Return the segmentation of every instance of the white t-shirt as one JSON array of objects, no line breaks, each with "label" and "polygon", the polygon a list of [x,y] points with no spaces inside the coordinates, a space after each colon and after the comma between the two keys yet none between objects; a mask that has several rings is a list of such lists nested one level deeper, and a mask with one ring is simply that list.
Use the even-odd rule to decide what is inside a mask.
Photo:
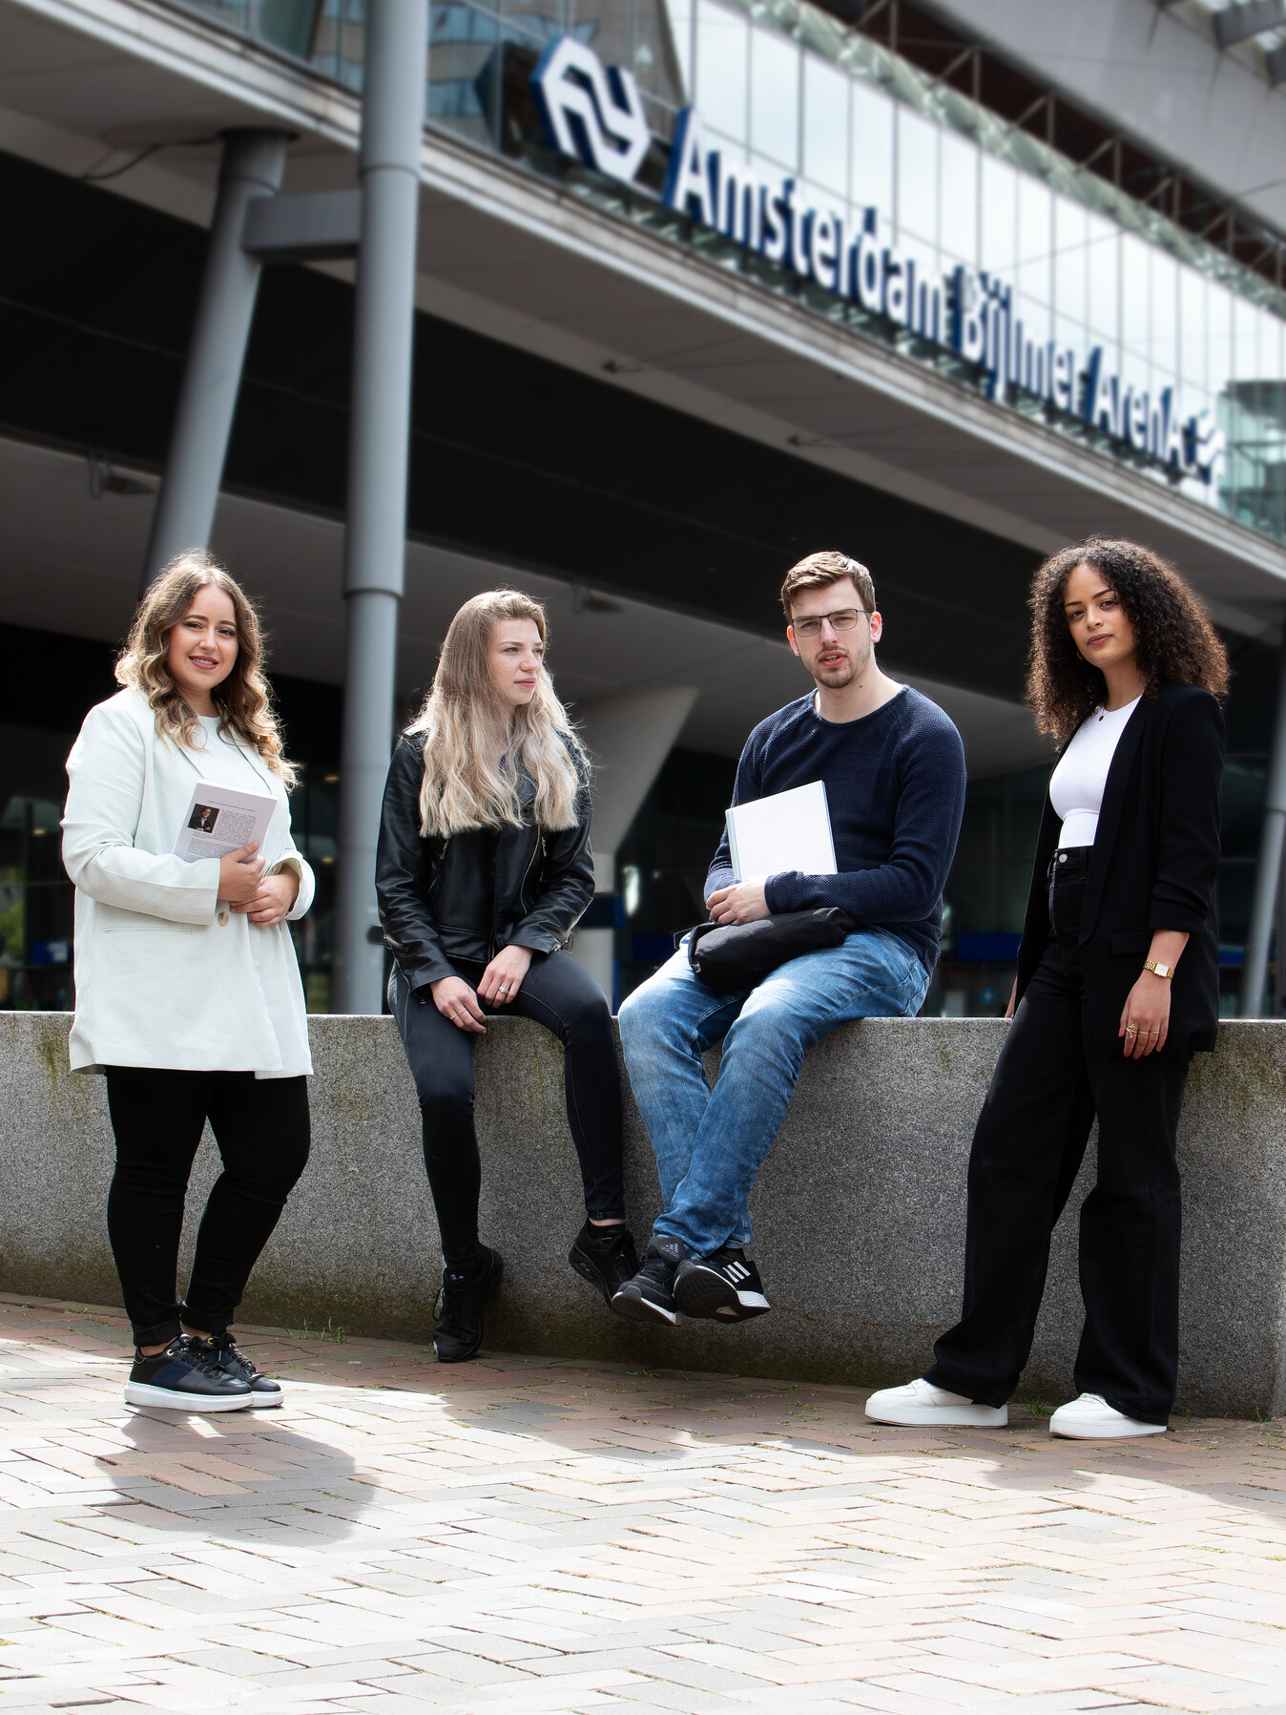
[{"label": "white t-shirt", "polygon": [[1094,841],[1107,777],[1118,741],[1140,699],[1136,699],[1114,711],[1096,708],[1077,730],[1050,777],[1049,795],[1052,807],[1062,820],[1058,844],[1061,848],[1091,846]]},{"label": "white t-shirt", "polygon": [[212,783],[234,789],[264,795],[263,780],[233,738],[219,733],[219,716],[198,716],[203,738],[202,746],[192,748],[192,754],[203,778]]}]

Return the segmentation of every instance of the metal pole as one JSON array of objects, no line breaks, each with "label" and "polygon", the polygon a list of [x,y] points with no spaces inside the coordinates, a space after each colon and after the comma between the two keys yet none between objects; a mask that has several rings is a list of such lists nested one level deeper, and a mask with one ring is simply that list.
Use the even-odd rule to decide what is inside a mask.
[{"label": "metal pole", "polygon": [[[1286,628],[1284,624],[1274,732],[1267,776],[1264,818],[1246,951],[1240,1011],[1243,1017],[1261,1016],[1271,939],[1282,872],[1283,849],[1286,844]],[[1279,962],[1286,951],[1278,944]]]},{"label": "metal pole", "polygon": [[428,34],[427,0],[368,6],[361,156],[362,222],[355,305],[355,346],[344,586],[347,614],[346,673],[342,731],[335,1011],[343,1013],[379,1013],[382,1008],[383,949],[380,943],[374,891],[374,860],[380,807],[392,733],[398,606],[403,588],[417,228]]},{"label": "metal pole", "polygon": [[283,178],[289,134],[270,130],[239,130],[226,133],[205,272],[160,491],[152,520],[143,578],[145,587],[168,560],[185,549],[206,546],[210,539],[261,272],[261,261],[242,250],[246,206],[252,199],[277,193]]}]

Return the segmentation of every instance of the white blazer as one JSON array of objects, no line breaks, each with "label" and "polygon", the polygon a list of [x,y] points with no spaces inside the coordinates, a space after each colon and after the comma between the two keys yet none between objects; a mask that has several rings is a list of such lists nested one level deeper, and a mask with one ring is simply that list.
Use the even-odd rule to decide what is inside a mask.
[{"label": "white blazer", "polygon": [[[262,1078],[311,1073],[303,989],[291,937],[284,921],[269,927],[253,926],[245,914],[217,909],[218,858],[184,861],[172,851],[200,771],[200,754],[159,733],[144,693],[129,687],[89,711],[67,760],[69,787],[63,822],[63,862],[75,886],[74,970],[76,1006],[70,1041],[72,1071],[100,1071],[106,1066],[252,1071]],[[251,747],[242,744],[241,752],[278,802],[260,851],[270,869],[290,866],[300,878],[291,920],[304,916],[314,897],[314,873],[292,843],[288,800],[282,783]]]}]

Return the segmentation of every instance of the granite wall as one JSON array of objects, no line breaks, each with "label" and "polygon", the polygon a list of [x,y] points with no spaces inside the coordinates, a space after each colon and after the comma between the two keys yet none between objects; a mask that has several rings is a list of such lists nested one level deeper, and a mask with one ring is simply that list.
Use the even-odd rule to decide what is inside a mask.
[{"label": "granite wall", "polygon": [[[696,1322],[653,1334],[620,1322],[566,1265],[566,1250],[582,1218],[577,1167],[565,1116],[560,1052],[551,1036],[527,1022],[497,1022],[478,1050],[478,1122],[484,1157],[483,1236],[505,1252],[507,1276],[487,1329],[491,1347],[614,1358],[653,1365],[875,1383],[904,1380],[924,1369],[934,1334],[955,1319],[960,1284],[968,1138],[1006,1027],[994,1020],[869,1021],[843,1028],[811,1054],[784,1129],[754,1193],[755,1247],[774,1313],[733,1329]],[[418,1108],[395,1029],[389,1018],[316,1017],[310,1021],[318,1074],[312,1082],[313,1150],[311,1164],[254,1276],[242,1313],[245,1321],[427,1338],[440,1264],[420,1153]],[[1286,1022],[1228,1023],[1215,1053],[1194,1061],[1180,1142],[1185,1185],[1182,1408],[1242,1416],[1286,1412]],[[102,1215],[112,1156],[102,1079],[66,1071],[66,1015],[0,1013],[0,1289],[89,1302],[119,1302]],[[1054,1402],[1067,1397],[1079,1320],[1074,1216],[1085,1187],[1084,1174],[1056,1236],[1049,1285],[1025,1390]],[[655,1176],[636,1113],[627,1106],[628,1203],[640,1235],[655,1210]],[[190,1207],[212,1179],[218,1157],[207,1138]]]}]

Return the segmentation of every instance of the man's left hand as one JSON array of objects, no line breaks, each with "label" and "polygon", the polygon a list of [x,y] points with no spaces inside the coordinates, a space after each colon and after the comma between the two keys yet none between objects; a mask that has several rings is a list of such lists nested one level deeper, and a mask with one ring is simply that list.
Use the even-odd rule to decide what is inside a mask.
[{"label": "man's left hand", "polygon": [[768,918],[771,914],[766,901],[764,882],[745,882],[718,889],[708,897],[707,908],[713,921],[721,925],[742,924]]}]

